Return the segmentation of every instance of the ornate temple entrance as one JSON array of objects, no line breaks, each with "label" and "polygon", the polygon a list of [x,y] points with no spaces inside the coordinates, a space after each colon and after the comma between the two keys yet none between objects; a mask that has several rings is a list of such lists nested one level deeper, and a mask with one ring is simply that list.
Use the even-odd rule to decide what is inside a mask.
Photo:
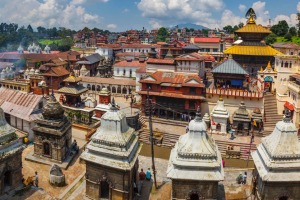
[{"label": "ornate temple entrance", "polygon": [[273,79],[271,76],[266,76],[264,79],[264,88],[265,92],[271,92],[272,91],[272,87]]},{"label": "ornate temple entrance", "polygon": [[4,174],[3,181],[4,179],[4,190],[6,187],[10,187],[12,182],[12,176],[11,171],[6,171]]}]

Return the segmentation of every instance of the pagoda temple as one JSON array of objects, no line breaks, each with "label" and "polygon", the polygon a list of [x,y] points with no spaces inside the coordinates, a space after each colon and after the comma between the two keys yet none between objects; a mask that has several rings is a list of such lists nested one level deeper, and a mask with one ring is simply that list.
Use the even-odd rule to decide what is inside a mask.
[{"label": "pagoda temple", "polygon": [[217,199],[218,193],[218,182],[224,180],[224,174],[221,155],[215,143],[209,135],[208,137],[206,124],[200,117],[200,110],[198,106],[196,118],[190,122],[188,127],[189,129],[188,133],[181,136],[173,149],[172,148],[167,171],[167,177],[172,179],[172,199]]},{"label": "pagoda temple", "polygon": [[266,66],[269,60],[273,65],[275,60],[274,55],[282,55],[282,53],[276,50],[264,42],[263,39],[271,33],[270,30],[260,25],[257,25],[255,21],[255,14],[251,14],[248,19],[246,25],[236,31],[235,30],[235,34],[241,37],[241,41],[237,44],[225,50],[224,49],[224,54],[228,54],[233,56],[233,59],[246,68],[251,75],[255,75],[258,70],[259,70],[261,66]]},{"label": "pagoda temple", "polygon": [[5,119],[4,111],[0,107],[0,172],[1,176],[0,181],[0,199],[2,199],[1,197],[4,193],[16,188],[22,185],[22,177],[23,179],[22,170],[22,156],[23,146],[22,142],[18,137],[15,131],[15,129],[10,126]]},{"label": "pagoda temple", "polygon": [[82,102],[81,99],[80,95],[89,90],[78,83],[82,80],[80,77],[76,77],[75,78],[74,73],[71,73],[69,77],[63,80],[63,81],[65,84],[66,85],[57,91],[63,95],[59,98],[61,99],[64,105],[71,106],[80,107]]},{"label": "pagoda temple", "polygon": [[300,192],[299,188],[300,182],[300,143],[298,139],[297,130],[296,126],[291,120],[289,110],[285,114],[285,118],[281,121],[277,122],[276,126],[271,134],[262,139],[262,143],[258,145],[257,150],[251,154],[254,162],[255,168],[253,172],[253,193],[256,199],[266,200],[270,199],[287,200],[293,200],[300,199]]},{"label": "pagoda temple", "polygon": [[129,127],[127,123],[125,114],[116,107],[114,99],[112,99],[110,110],[100,117],[101,124],[96,133],[92,136],[90,141],[86,147],[86,150],[82,153],[81,158],[86,164],[86,195],[92,199],[118,199],[122,200],[133,199],[134,195],[134,183],[137,183],[136,177],[138,170],[138,155],[140,150],[140,146],[137,135],[134,129]]},{"label": "pagoda temple", "polygon": [[211,114],[212,122],[212,131],[217,131],[221,133],[226,133],[227,131],[227,125],[229,121],[229,113],[227,109],[225,108],[223,98],[220,97],[217,103],[217,104],[214,108]]}]

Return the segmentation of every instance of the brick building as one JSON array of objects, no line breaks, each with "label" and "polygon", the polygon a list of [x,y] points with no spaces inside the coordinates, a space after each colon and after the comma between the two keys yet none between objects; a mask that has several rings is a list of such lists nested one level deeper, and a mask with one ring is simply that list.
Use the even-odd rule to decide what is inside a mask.
[{"label": "brick building", "polygon": [[143,111],[144,110],[147,97],[148,93],[150,98],[155,105],[155,110],[154,114],[160,117],[172,119],[181,119],[183,114],[195,116],[196,107],[201,106],[201,102],[205,101],[205,86],[203,83],[201,78],[196,74],[187,74],[175,72],[163,71],[158,71],[154,73],[149,75],[145,78],[139,81],[142,85],[141,91],[139,93],[142,98]]}]

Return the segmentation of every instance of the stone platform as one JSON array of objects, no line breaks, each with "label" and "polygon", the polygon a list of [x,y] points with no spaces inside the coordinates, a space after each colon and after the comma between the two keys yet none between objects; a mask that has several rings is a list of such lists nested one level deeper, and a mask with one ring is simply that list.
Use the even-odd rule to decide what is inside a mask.
[{"label": "stone platform", "polygon": [[57,165],[61,168],[66,170],[69,166],[73,159],[76,155],[76,153],[75,151],[71,151],[71,152],[67,157],[62,163],[60,163],[46,159],[47,158],[38,157],[34,156],[34,151],[32,151],[26,156],[25,160],[38,163],[52,166],[52,164],[56,164]]}]

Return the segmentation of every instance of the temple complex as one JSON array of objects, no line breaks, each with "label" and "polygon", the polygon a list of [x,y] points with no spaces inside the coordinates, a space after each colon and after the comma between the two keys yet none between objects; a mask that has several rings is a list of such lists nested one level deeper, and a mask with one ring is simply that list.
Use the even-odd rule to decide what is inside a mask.
[{"label": "temple complex", "polygon": [[4,193],[16,188],[22,185],[22,177],[23,179],[22,170],[22,157],[23,145],[21,140],[20,140],[15,132],[15,129],[10,126],[6,121],[4,111],[0,107],[0,172],[1,176],[0,181],[0,199],[2,199],[1,197]]},{"label": "temple complex", "polygon": [[[267,66],[264,70],[261,66],[260,72],[259,70],[257,75],[258,83],[257,81],[258,88],[262,91],[268,92],[272,92],[272,93],[277,89],[281,91],[283,90],[278,88],[280,87],[275,87],[276,82],[278,82],[277,78],[277,74],[278,74],[276,70],[274,70],[271,66],[270,61],[269,61]],[[288,88],[285,88],[285,92],[287,89]]]},{"label": "temple complex", "polygon": [[48,100],[46,104],[42,110],[42,117],[36,120],[37,125],[33,128],[34,134],[34,151],[33,156],[44,160],[48,160],[52,162],[58,163],[62,163],[67,157],[70,152],[70,150],[72,135],[71,124],[69,120],[65,117],[63,108],[53,95],[50,95]]},{"label": "temple complex", "polygon": [[251,154],[255,165],[253,173],[253,194],[255,195],[255,199],[265,200],[270,199],[289,200],[295,199],[295,200],[300,198],[300,192],[299,188],[300,180],[300,176],[299,172],[300,168],[300,145],[297,134],[297,129],[295,125],[291,120],[290,116],[290,112],[286,111],[284,120],[279,121],[271,134],[262,139],[262,143],[258,145],[257,150]]},{"label": "temple complex", "polygon": [[259,70],[261,66],[266,66],[269,60],[273,66],[275,60],[274,57],[276,55],[281,55],[283,54],[270,46],[266,45],[266,43],[262,40],[272,32],[268,29],[256,24],[254,15],[251,15],[247,21],[246,25],[234,32],[241,38],[239,43],[225,50],[224,49],[224,54],[228,54],[233,56],[233,59],[246,68],[250,75],[255,75],[258,70]]},{"label": "temple complex", "polygon": [[251,119],[248,111],[247,111],[245,103],[242,101],[240,104],[239,108],[233,113],[232,122],[233,120],[233,128],[238,130],[236,131],[239,132],[243,133],[244,131],[248,131],[248,136],[251,127],[250,126]]},{"label": "temple complex", "polygon": [[127,123],[125,114],[116,107],[114,99],[112,99],[110,110],[105,113],[101,118],[101,124],[96,133],[92,136],[90,141],[86,147],[86,149],[82,154],[80,158],[86,162],[86,195],[92,199],[133,199],[134,193],[134,183],[137,183],[136,177],[138,170],[138,157],[140,149],[140,145],[138,139],[137,134],[134,129],[129,127]]},{"label": "temple complex", "polygon": [[227,131],[227,125],[229,122],[229,113],[227,109],[225,108],[223,98],[219,98],[219,99],[216,106],[214,108],[211,114],[212,124],[212,131],[216,131],[222,133],[226,133]]},{"label": "temple complex", "polygon": [[196,118],[190,122],[188,127],[189,129],[188,133],[181,136],[173,149],[172,148],[167,171],[167,177],[172,179],[172,199],[217,199],[218,195],[218,182],[224,180],[224,173],[222,163],[221,154],[212,138],[208,136],[206,123],[200,118],[200,110],[198,106]]}]

